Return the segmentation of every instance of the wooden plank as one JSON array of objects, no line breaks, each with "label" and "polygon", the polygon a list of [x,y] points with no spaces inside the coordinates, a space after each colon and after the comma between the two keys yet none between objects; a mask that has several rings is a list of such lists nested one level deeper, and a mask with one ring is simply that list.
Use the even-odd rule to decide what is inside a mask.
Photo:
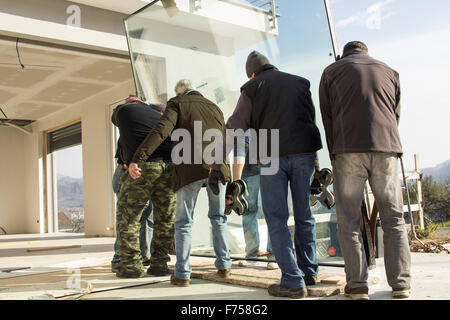
[{"label": "wooden plank", "polygon": [[20,270],[31,269],[31,267],[17,267],[13,268],[0,268],[0,272],[8,273],[11,272]]},{"label": "wooden plank", "polygon": [[47,251],[52,250],[68,249],[71,248],[78,248],[82,246],[80,245],[73,245],[69,246],[62,246],[56,247],[38,248],[31,248],[27,249],[27,252]]},{"label": "wooden plank", "polygon": [[330,278],[328,279],[322,279],[321,278],[320,283],[325,284],[341,284],[345,282],[346,281],[342,281],[342,279]]},{"label": "wooden plank", "polygon": [[[419,226],[422,230],[425,228],[424,223],[424,213],[422,205],[423,204],[422,185],[422,179],[418,178],[416,182],[417,190],[417,195],[418,203],[420,204],[420,208],[418,212],[419,218]],[[415,169],[420,175],[419,160],[419,156],[420,155],[416,154],[414,155],[415,161]]]}]

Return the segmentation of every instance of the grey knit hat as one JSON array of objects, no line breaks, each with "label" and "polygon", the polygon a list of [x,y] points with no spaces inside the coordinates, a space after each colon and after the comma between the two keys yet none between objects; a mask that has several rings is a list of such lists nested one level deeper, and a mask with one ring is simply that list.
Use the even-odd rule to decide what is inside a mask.
[{"label": "grey knit hat", "polygon": [[246,66],[246,72],[248,77],[250,78],[253,73],[257,73],[261,67],[265,65],[270,64],[269,60],[265,56],[258,52],[254,51],[249,54],[249,55],[247,59]]}]

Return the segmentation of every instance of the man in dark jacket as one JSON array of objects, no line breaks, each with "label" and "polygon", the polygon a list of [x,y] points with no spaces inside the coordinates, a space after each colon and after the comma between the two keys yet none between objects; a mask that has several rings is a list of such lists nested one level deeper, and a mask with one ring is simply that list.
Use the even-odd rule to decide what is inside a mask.
[{"label": "man in dark jacket", "polygon": [[[315,284],[318,267],[316,251],[315,221],[310,210],[310,187],[315,165],[315,152],[322,148],[319,130],[315,124],[315,111],[311,97],[310,82],[302,77],[278,71],[262,54],[254,51],[249,56],[246,63],[246,72],[250,80],[241,87],[241,94],[236,109],[227,122],[227,128],[246,130],[250,128],[258,130],[258,141],[262,138],[260,132],[264,129],[271,131],[279,130],[279,141],[268,141],[267,150],[273,149],[274,144],[279,144],[279,157],[269,157],[273,163],[278,161],[279,167],[275,174],[268,174],[263,171],[271,164],[262,164],[261,169],[260,186],[263,209],[268,227],[274,256],[282,272],[281,284],[269,286],[270,295],[302,298],[308,295],[304,285]],[[295,253],[287,223],[289,216],[288,201],[288,184],[291,189],[293,202],[295,223]],[[212,171],[209,180],[214,189],[223,181],[220,172]],[[226,146],[226,152],[230,151],[230,146]],[[252,139],[251,144],[257,142]]]},{"label": "man in dark jacket", "polygon": [[[180,286],[188,286],[190,282],[191,267],[189,262],[191,247],[191,232],[193,221],[193,214],[198,193],[203,186],[207,186],[207,191],[209,202],[209,210],[208,215],[212,227],[213,245],[216,256],[215,264],[219,275],[225,278],[229,277],[231,265],[227,231],[227,219],[224,213],[225,207],[225,189],[224,185],[216,196],[207,184],[210,168],[204,161],[203,153],[208,143],[202,140],[206,131],[212,129],[221,132],[225,127],[222,111],[212,102],[205,98],[197,91],[193,90],[189,80],[180,80],[175,87],[176,97],[168,101],[165,113],[155,127],[148,135],[134,155],[129,168],[132,177],[139,178],[141,162],[153,154],[159,145],[171,134],[173,139],[180,133],[183,138],[175,146],[173,151],[183,144],[189,147],[183,150],[183,162],[173,157],[174,165],[173,183],[177,198],[175,221],[175,246],[177,259],[174,274],[171,279],[172,284]],[[219,169],[228,182],[231,176],[229,165],[221,165]]]},{"label": "man in dark jacket", "polygon": [[[169,250],[173,247],[174,237],[173,223],[176,201],[175,195],[171,185],[172,174],[171,152],[174,144],[168,138],[152,155],[145,158],[141,164],[143,178],[135,180],[131,178],[127,170],[122,176],[117,205],[117,242],[120,261],[120,266],[116,276],[123,278],[137,278],[145,275],[138,239],[142,212],[148,200],[152,201],[154,219],[150,263],[147,274],[159,276],[168,274],[167,262],[170,261]],[[148,105],[137,100],[119,106],[113,111],[112,122],[119,128],[123,159],[125,165],[129,165],[132,157],[138,147],[161,117],[161,109],[154,105]]]},{"label": "man in dark jacket", "polygon": [[332,160],[339,239],[344,258],[347,281],[345,293],[353,299],[368,299],[368,269],[360,230],[361,206],[365,184],[369,181],[379,211],[384,235],[385,263],[388,283],[393,289],[393,297],[409,297],[410,285],[410,255],[403,214],[402,192],[398,175],[398,157],[402,152],[398,127],[400,112],[400,93],[399,74],[385,64],[368,56],[368,48],[363,42],[355,41],[345,45],[342,59],[324,69],[320,85],[320,103],[323,122],[325,129],[330,156]]}]

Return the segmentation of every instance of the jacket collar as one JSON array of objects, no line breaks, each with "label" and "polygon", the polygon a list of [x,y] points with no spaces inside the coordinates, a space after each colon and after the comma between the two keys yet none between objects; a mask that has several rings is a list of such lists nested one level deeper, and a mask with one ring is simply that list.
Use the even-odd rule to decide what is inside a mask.
[{"label": "jacket collar", "polygon": [[353,49],[352,49],[348,51],[344,54],[343,54],[342,58],[344,58],[348,56],[358,54],[362,55],[366,55],[367,56],[368,54],[362,50],[360,49],[355,49],[357,48]]},{"label": "jacket collar", "polygon": [[255,77],[264,72],[270,70],[279,70],[276,67],[270,64],[268,64],[261,66],[255,73]]},{"label": "jacket collar", "polygon": [[182,95],[182,96],[189,95],[197,95],[201,96],[203,95],[199,92],[195,90],[186,90]]},{"label": "jacket collar", "polygon": [[267,71],[271,70],[278,71],[278,69],[274,66],[270,64],[266,64],[259,68],[255,74],[255,77],[249,80],[241,87],[241,91],[245,84],[250,83],[250,82],[255,80],[258,76]]}]

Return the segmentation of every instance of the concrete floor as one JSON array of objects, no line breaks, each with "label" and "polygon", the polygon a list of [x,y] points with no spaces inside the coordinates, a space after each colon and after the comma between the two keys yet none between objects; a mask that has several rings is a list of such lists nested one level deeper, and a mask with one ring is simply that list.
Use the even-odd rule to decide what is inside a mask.
[{"label": "concrete floor", "polygon": [[[169,277],[156,277],[126,280],[118,279],[106,269],[111,258],[114,238],[87,238],[77,235],[57,234],[55,235],[14,235],[0,236],[0,269],[16,267],[30,267],[29,269],[7,272],[0,272],[0,299],[44,299],[43,293],[49,292],[64,299],[63,295],[69,295],[77,292],[67,288],[68,279],[77,268],[96,267],[103,266],[103,273],[91,274],[87,279],[81,278],[81,288],[86,284],[86,279],[94,283],[94,292],[84,296],[67,296],[65,299],[108,300],[122,299],[143,300],[286,300],[270,296],[265,289],[222,283],[199,279],[191,279],[191,286],[184,288],[172,286],[169,282]],[[412,293],[410,300],[450,300],[450,295],[450,254],[441,254],[412,253]],[[386,281],[383,259],[377,259],[377,268],[370,271],[370,300],[380,300],[391,299],[391,290]],[[28,248],[48,247],[74,245],[82,247],[49,251],[27,252]],[[42,282],[37,285],[25,281],[38,277],[49,277],[57,275],[62,277],[56,282]],[[320,272],[339,274],[344,277],[344,268],[334,267],[320,267]],[[309,297],[304,300],[349,300],[341,294],[328,297]],[[137,287],[125,288],[120,287],[137,285]],[[109,290],[102,292],[95,292],[97,290]]]}]

